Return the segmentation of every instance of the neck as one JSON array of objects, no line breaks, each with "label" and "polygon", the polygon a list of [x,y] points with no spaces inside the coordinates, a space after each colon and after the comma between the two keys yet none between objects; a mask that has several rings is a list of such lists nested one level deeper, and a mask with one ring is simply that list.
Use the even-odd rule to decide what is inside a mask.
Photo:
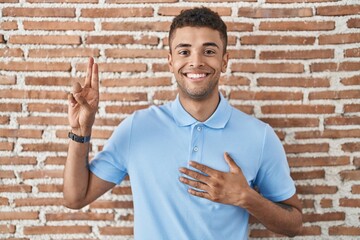
[{"label": "neck", "polygon": [[183,94],[179,94],[179,99],[181,104],[188,113],[193,117],[200,122],[205,122],[215,111],[220,101],[220,97],[218,92],[215,91],[215,92],[206,98],[204,99],[194,99],[187,97],[181,95]]}]

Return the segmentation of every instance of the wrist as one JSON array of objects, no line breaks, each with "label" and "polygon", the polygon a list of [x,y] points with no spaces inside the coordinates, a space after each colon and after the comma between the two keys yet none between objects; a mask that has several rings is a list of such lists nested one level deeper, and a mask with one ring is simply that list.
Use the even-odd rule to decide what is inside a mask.
[{"label": "wrist", "polygon": [[255,203],[254,202],[259,194],[259,193],[255,191],[255,190],[250,187],[247,188],[247,189],[243,191],[240,195],[239,200],[237,205],[242,208],[247,209],[251,208],[251,205]]},{"label": "wrist", "polygon": [[72,129],[71,127],[71,132],[79,136],[86,137],[91,135],[92,130],[90,129],[73,128]]}]

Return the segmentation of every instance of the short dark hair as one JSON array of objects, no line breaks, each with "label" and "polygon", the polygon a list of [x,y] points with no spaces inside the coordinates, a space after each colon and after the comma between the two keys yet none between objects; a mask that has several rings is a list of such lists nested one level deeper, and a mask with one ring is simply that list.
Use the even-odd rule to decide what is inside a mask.
[{"label": "short dark hair", "polygon": [[[223,53],[226,54],[227,42],[228,38],[227,37],[227,29],[226,25],[219,15],[219,14],[205,7],[199,8],[197,7],[192,9],[182,10],[180,14],[174,18],[170,27],[169,36],[169,47],[170,47],[173,36],[176,29],[184,27],[207,27],[214,30],[218,31],[220,33],[220,37],[223,42],[224,47],[223,49]],[[171,47],[170,50],[171,53]]]}]

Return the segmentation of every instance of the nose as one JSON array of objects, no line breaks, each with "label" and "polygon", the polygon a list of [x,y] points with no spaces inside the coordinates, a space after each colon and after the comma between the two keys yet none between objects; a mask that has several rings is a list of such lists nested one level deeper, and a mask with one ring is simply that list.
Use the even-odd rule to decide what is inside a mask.
[{"label": "nose", "polygon": [[190,65],[189,63],[190,67],[191,67],[195,68],[204,66],[204,60],[202,54],[196,52],[192,54],[190,58]]}]

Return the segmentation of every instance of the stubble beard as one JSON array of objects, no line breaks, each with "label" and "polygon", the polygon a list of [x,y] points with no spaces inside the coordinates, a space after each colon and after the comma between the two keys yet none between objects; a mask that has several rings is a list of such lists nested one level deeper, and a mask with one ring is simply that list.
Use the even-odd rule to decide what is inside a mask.
[{"label": "stubble beard", "polygon": [[177,83],[179,91],[182,92],[183,95],[191,99],[199,101],[202,100],[206,99],[210,94],[214,92],[214,88],[215,90],[218,85],[219,79],[220,75],[217,79],[218,80],[212,80],[208,82],[205,86],[193,87],[193,88],[189,86],[184,82],[186,81],[181,81],[177,80]]}]

